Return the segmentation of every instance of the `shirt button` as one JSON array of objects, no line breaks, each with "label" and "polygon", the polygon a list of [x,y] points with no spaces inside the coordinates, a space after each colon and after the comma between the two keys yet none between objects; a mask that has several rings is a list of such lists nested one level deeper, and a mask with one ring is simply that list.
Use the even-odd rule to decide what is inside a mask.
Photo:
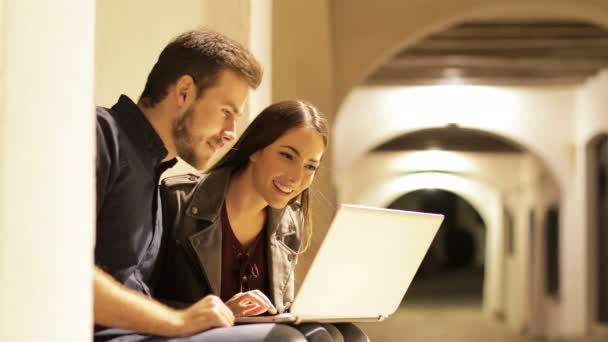
[{"label": "shirt button", "polygon": [[191,213],[194,215],[196,215],[198,212],[198,208],[196,207],[192,207],[191,209]]}]

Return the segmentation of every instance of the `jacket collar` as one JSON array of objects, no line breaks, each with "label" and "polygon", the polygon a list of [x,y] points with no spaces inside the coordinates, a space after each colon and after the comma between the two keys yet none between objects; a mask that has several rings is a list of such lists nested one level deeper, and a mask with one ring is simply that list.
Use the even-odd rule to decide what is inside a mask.
[{"label": "jacket collar", "polygon": [[224,203],[225,195],[229,182],[231,173],[231,169],[221,169],[210,173],[203,177],[195,187],[192,194],[192,198],[186,210],[186,215],[201,220],[205,220],[214,223],[220,218],[221,209]]},{"label": "jacket collar", "polygon": [[[216,295],[220,295],[221,285],[221,248],[222,244],[221,209],[225,199],[225,193],[230,179],[231,169],[219,169],[208,174],[202,178],[193,190],[190,203],[186,209],[186,215],[196,220],[206,221],[209,223],[200,225],[201,229],[188,238],[192,244],[198,259],[204,269],[210,288]],[[288,208],[276,209],[267,207],[267,235],[269,250],[269,279],[272,293],[271,295],[278,310],[282,312],[285,307],[283,296],[293,278],[293,269],[297,252],[288,248],[284,243],[285,238],[298,233],[297,228],[298,223],[296,215]]]},{"label": "jacket collar", "polygon": [[[211,172],[197,184],[193,192],[192,199],[186,210],[186,215],[201,220],[205,220],[214,223],[220,219],[221,215],[221,209],[224,204],[226,191],[232,174],[232,170],[228,168],[223,168]],[[278,209],[267,207],[267,223],[269,228],[268,235],[274,234],[285,217],[286,208]],[[291,220],[294,218],[288,215]]]}]

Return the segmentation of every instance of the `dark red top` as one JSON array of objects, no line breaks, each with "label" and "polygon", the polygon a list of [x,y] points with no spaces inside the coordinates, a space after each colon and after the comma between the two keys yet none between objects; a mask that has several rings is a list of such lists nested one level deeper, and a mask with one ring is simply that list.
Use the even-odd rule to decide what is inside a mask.
[{"label": "dark red top", "polygon": [[266,246],[267,248],[266,233],[266,229],[262,230],[248,249],[244,248],[236,237],[230,224],[225,203],[222,209],[222,258],[221,263],[222,267],[221,290],[221,299],[225,302],[237,293],[257,289],[269,296]]}]

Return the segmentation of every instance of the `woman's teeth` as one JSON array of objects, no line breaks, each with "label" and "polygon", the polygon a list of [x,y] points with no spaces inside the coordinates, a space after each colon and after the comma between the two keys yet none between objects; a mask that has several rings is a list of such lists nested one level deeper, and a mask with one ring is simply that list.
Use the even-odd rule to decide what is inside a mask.
[{"label": "woman's teeth", "polygon": [[275,181],[277,180],[273,181],[273,184],[281,191],[288,194],[292,192],[294,190],[290,188],[281,184],[277,181]]}]

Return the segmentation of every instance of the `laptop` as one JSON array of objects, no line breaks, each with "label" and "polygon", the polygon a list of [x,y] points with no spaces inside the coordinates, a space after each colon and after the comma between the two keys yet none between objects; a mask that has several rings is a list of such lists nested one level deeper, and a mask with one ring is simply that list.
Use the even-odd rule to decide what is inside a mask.
[{"label": "laptop", "polygon": [[396,311],[443,220],[443,215],[367,207],[356,205],[342,204],[339,209],[332,224],[295,297],[289,313],[267,316],[237,317],[236,323],[274,323],[287,322],[297,324],[307,322],[361,322],[382,321]]}]

